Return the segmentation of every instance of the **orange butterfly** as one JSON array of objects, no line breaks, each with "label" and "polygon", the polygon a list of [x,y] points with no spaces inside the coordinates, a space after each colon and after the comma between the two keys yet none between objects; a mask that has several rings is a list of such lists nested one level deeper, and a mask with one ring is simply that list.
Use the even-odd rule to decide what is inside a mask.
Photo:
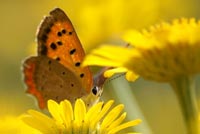
[{"label": "orange butterfly", "polygon": [[105,80],[101,72],[98,76],[93,79],[92,74],[88,67],[81,67],[81,64],[85,55],[84,51],[74,29],[72,24],[66,14],[61,10],[61,9],[57,8],[51,11],[49,16],[45,17],[41,24],[37,35],[38,49],[38,56],[32,57],[26,59],[23,66],[24,68],[25,82],[28,87],[27,92],[33,95],[37,98],[39,103],[39,107],[42,109],[46,107],[47,100],[52,99],[58,102],[62,100],[67,99],[73,103],[77,98],[82,98],[88,105],[92,105],[94,103],[98,100],[102,93],[102,86]]}]

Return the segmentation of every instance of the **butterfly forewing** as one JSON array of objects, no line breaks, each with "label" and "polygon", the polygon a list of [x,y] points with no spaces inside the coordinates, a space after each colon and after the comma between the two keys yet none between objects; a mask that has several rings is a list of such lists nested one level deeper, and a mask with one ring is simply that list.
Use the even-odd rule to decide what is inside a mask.
[{"label": "butterfly forewing", "polygon": [[85,55],[84,51],[78,38],[72,24],[69,19],[66,15],[61,9],[57,8],[52,11],[51,11],[49,16],[45,17],[45,18],[41,24],[39,29],[37,38],[38,42],[38,55],[43,55],[55,60],[73,72],[81,82],[84,89],[89,93],[93,84],[92,75],[88,67],[81,68],[81,64]]}]

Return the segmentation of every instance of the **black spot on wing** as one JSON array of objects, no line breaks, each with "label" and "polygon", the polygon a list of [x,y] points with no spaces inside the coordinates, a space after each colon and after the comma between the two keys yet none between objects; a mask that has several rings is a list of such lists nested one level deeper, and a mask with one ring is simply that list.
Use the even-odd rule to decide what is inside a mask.
[{"label": "black spot on wing", "polygon": [[73,55],[76,51],[75,47],[74,49],[70,50],[70,55]]},{"label": "black spot on wing", "polygon": [[61,43],[63,42],[59,41],[56,43],[61,46],[63,44]]},{"label": "black spot on wing", "polygon": [[51,47],[54,51],[57,47],[55,43],[51,43],[50,47]]},{"label": "black spot on wing", "polygon": [[58,57],[55,59],[58,61],[60,61],[60,58]]},{"label": "black spot on wing", "polygon": [[74,87],[74,85],[75,84],[71,83],[71,87]]},{"label": "black spot on wing", "polygon": [[75,65],[77,67],[79,67],[81,63],[80,62],[76,62]]},{"label": "black spot on wing", "polygon": [[61,37],[63,35],[61,34],[63,33],[59,32],[58,31],[57,36]]},{"label": "black spot on wing", "polygon": [[80,77],[83,78],[84,76],[83,72],[82,74],[81,72]]},{"label": "black spot on wing", "polygon": [[64,29],[61,31],[64,35],[66,32],[66,30]]}]

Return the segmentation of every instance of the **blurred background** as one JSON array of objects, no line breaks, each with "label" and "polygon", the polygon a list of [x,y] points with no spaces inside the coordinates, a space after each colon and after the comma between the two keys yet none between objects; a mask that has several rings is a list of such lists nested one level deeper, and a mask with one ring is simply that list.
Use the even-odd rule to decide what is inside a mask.
[{"label": "blurred background", "polygon": [[[36,0],[32,1],[20,0],[13,1],[9,0],[1,0],[0,3],[0,43],[0,56],[1,54],[0,63],[0,125],[2,125],[4,120],[8,117],[13,117],[18,116],[30,109],[38,109],[35,98],[34,98],[24,93],[26,88],[23,82],[22,65],[24,59],[29,56],[36,54],[36,46],[35,37],[37,28],[44,15],[48,15],[49,11],[56,7],[62,8],[67,14],[71,20],[82,43],[87,53],[94,48],[103,43],[113,43],[121,45],[124,45],[120,38],[122,33],[126,30],[131,29],[136,29],[141,30],[164,20],[169,21],[175,18],[187,17],[188,18],[194,17],[200,19],[199,8],[200,1],[196,0],[143,0],[139,1],[135,0],[95,0],[91,1],[83,0],[41,0]],[[102,98],[103,100],[114,99],[117,104],[121,103],[125,104],[125,111],[127,111],[128,116],[128,120],[139,118],[143,120],[142,124],[135,127],[135,131],[144,133],[145,134],[185,134],[185,127],[178,103],[169,84],[147,81],[141,78],[139,78],[136,82],[128,83],[122,76],[109,81],[105,85],[104,93]],[[197,84],[198,82],[198,75],[197,77]]]}]

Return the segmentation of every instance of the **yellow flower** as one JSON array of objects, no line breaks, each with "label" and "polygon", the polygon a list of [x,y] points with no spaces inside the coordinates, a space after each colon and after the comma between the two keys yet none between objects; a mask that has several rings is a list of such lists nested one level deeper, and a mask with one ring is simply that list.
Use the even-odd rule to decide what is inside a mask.
[{"label": "yellow flower", "polygon": [[135,73],[146,79],[151,80],[162,82],[169,82],[173,89],[176,94],[180,104],[187,127],[187,133],[194,134],[198,133],[198,110],[195,95],[196,97],[195,90],[194,75],[200,72],[200,22],[198,22],[194,19],[177,19],[172,22],[172,24],[165,22],[150,28],[149,32],[145,30],[142,33],[137,31],[132,30],[127,32],[124,36],[125,41],[129,42],[132,47],[103,46],[99,49],[95,50],[89,55],[85,59],[84,65],[90,65],[109,66],[115,69],[105,73],[106,77],[112,75],[115,73],[120,73],[119,68],[124,68],[124,72],[131,72],[132,78],[136,78]]},{"label": "yellow flower", "polygon": [[112,105],[114,101],[109,101],[106,103],[100,102],[91,107],[89,110],[87,110],[85,104],[81,99],[77,99],[75,103],[74,110],[71,104],[67,99],[63,101],[59,104],[52,100],[48,100],[48,109],[52,116],[52,118],[45,115],[39,112],[33,110],[29,110],[28,112],[29,114],[23,117],[22,120],[29,125],[34,128],[42,132],[42,134],[73,134],[71,133],[80,134],[115,134],[124,129],[128,127],[134,126],[140,123],[142,121],[138,119],[121,124],[121,122],[125,119],[126,115],[126,113],[120,114],[124,107],[122,104],[117,106],[110,110],[110,108]]},{"label": "yellow flower", "polygon": [[151,27],[149,31],[145,31],[145,29],[142,33],[135,31],[128,31],[124,36],[125,41],[127,41],[133,47],[129,47],[105,46],[93,51],[90,55],[87,56],[84,65],[95,65],[117,67],[122,67],[127,70],[132,71],[134,75],[137,74],[147,79],[152,80],[165,82],[177,76],[184,75],[192,75],[200,72],[200,27],[200,23],[195,21],[195,19],[181,19],[177,20],[174,20],[172,24],[164,22],[158,25]]},{"label": "yellow flower", "polygon": [[23,122],[22,122],[20,118],[21,118],[21,116],[19,117],[14,116],[10,115],[7,115],[3,117],[0,117],[0,134],[41,134],[38,130],[34,129],[31,127],[30,127]]}]

